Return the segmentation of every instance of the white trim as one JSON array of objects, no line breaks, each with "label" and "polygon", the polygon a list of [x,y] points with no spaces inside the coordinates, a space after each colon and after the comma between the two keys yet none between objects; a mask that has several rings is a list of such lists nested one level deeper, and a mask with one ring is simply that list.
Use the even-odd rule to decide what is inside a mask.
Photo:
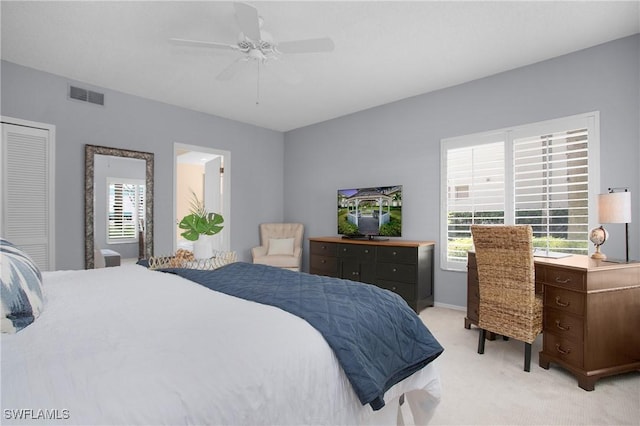
[{"label": "white trim", "polygon": [[[49,256],[49,270],[56,270],[56,243],[55,200],[55,172],[56,158],[55,153],[56,125],[44,123],[5,116],[0,116],[0,122],[3,123],[40,129],[48,131],[48,158],[49,174],[48,178],[49,188],[48,212],[49,230],[48,234]],[[3,190],[2,203],[5,203]],[[0,220],[5,223],[3,216]]]},{"label": "white trim", "polygon": [[[505,176],[505,223],[513,223],[513,209],[514,205],[512,168],[513,164],[513,143],[515,139],[533,134],[542,134],[565,130],[572,127],[576,128],[587,127],[589,141],[588,158],[589,175],[588,179],[589,191],[588,209],[589,213],[589,228],[596,226],[598,220],[597,215],[597,195],[600,191],[600,143],[599,110],[585,113],[490,131],[442,139],[441,143],[440,222],[440,265],[443,270],[459,271],[464,270],[467,266],[453,265],[447,260],[447,153],[450,149],[473,146],[503,140],[505,144],[505,170],[510,171]],[[594,250],[589,244],[589,251]]]},{"label": "white trim", "polygon": [[447,304],[438,302],[434,302],[434,307],[437,307],[450,309],[458,311],[466,312],[467,311],[467,307],[466,306],[462,306]]},{"label": "white trim", "polygon": [[[173,222],[174,224],[178,223],[176,207],[177,189],[176,185],[177,167],[177,152],[180,150],[194,151],[212,154],[222,156],[224,160],[223,203],[222,215],[224,220],[224,227],[226,231],[225,237],[222,242],[223,250],[230,251],[231,227],[231,213],[230,215],[231,205],[231,152],[229,151],[206,147],[186,144],[174,142],[173,159],[173,204],[172,208]],[[176,229],[172,229],[173,250],[176,251],[177,247],[177,242]]]}]

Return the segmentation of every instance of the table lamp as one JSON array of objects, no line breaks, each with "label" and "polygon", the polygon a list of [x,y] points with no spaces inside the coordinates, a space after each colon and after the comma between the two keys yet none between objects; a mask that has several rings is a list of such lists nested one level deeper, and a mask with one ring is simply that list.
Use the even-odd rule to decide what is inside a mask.
[{"label": "table lamp", "polygon": [[[599,222],[608,224],[617,223],[625,223],[626,248],[626,262],[629,262],[629,241],[628,225],[631,221],[631,195],[627,188],[609,188],[607,194],[598,194],[598,202]],[[619,189],[621,192],[614,192]]]}]

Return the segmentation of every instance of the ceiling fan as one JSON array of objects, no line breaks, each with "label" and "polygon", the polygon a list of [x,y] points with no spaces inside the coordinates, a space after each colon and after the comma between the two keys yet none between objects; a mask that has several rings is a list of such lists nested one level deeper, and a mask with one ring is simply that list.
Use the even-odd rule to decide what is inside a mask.
[{"label": "ceiling fan", "polygon": [[[323,52],[331,52],[334,48],[334,44],[331,38],[321,38],[276,42],[268,32],[262,29],[263,21],[255,7],[245,3],[235,2],[234,7],[238,25],[241,31],[239,35],[237,44],[231,44],[212,41],[205,41],[176,38],[170,38],[171,43],[187,46],[236,51],[241,54],[238,58],[217,75],[215,79],[223,81],[231,79],[244,64],[251,62],[258,62],[258,73],[260,65],[266,65],[268,61],[272,61],[280,59],[282,55],[293,54]],[[293,84],[298,78],[292,72],[283,77]]]}]

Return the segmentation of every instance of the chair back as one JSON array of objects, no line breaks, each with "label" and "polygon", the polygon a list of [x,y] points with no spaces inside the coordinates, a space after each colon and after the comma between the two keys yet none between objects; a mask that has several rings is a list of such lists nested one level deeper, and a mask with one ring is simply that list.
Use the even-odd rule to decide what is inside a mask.
[{"label": "chair back", "polygon": [[473,225],[471,229],[476,256],[480,292],[479,327],[492,332],[526,342],[531,343],[541,331],[542,323],[540,304],[536,301],[535,290],[535,271],[533,254],[532,229],[530,225],[502,226],[487,226]]},{"label": "chair back", "polygon": [[299,223],[263,223],[259,225],[260,241],[262,246],[268,246],[269,239],[290,238],[294,238],[294,249],[302,247],[304,228],[303,224]]}]

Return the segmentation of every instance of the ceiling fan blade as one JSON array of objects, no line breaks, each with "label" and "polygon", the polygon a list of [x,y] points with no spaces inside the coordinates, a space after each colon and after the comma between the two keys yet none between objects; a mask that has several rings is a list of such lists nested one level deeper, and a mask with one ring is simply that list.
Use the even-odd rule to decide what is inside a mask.
[{"label": "ceiling fan blade", "polygon": [[278,43],[277,50],[282,53],[290,54],[303,53],[325,52],[334,51],[335,46],[331,38],[319,38],[317,39],[312,39],[288,41]]},{"label": "ceiling fan blade", "polygon": [[260,30],[259,17],[257,9],[254,7],[245,3],[235,2],[234,6],[239,27],[245,36],[254,41],[258,41],[261,39]]},{"label": "ceiling fan blade", "polygon": [[234,61],[216,76],[216,80],[223,81],[227,81],[231,79],[245,62],[247,62],[247,58],[239,58]]},{"label": "ceiling fan blade", "polygon": [[168,40],[173,44],[194,47],[199,47],[220,49],[233,50],[239,50],[239,47],[236,45],[214,42],[203,41],[183,39],[176,38],[172,38]]}]

